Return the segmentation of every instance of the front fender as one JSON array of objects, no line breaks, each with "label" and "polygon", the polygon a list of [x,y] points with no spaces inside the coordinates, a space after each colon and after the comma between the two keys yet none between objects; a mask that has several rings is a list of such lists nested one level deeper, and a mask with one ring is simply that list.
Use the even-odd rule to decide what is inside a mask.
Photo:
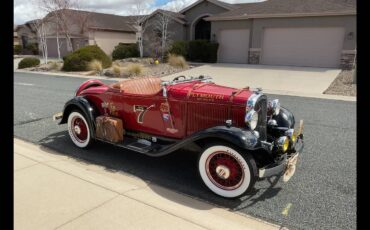
[{"label": "front fender", "polygon": [[261,145],[260,144],[258,137],[254,134],[254,132],[249,130],[245,130],[235,127],[220,126],[216,126],[201,131],[196,133],[191,136],[192,139],[196,140],[200,140],[210,138],[215,138],[224,140],[233,144],[243,149],[250,150],[252,150],[259,149]]},{"label": "front fender", "polygon": [[90,104],[88,100],[82,96],[77,96],[66,102],[66,103],[63,110],[63,115],[61,120],[59,124],[63,124],[67,123],[68,117],[71,112],[76,109],[77,109],[83,112],[86,118],[90,128],[90,132],[93,138],[95,137],[95,119],[97,115],[97,111],[96,110],[92,104]]}]

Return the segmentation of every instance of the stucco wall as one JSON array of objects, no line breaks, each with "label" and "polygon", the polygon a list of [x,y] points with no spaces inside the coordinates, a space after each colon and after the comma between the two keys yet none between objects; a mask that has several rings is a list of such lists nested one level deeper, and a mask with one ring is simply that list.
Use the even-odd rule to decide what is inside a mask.
[{"label": "stucco wall", "polygon": [[252,20],[233,21],[229,20],[231,21],[213,21],[211,24],[211,39],[213,36],[213,34],[215,34],[216,42],[220,36],[220,31],[226,29],[249,29],[250,31],[250,41],[252,38],[251,39],[252,33]]},{"label": "stucco wall", "polygon": [[[121,32],[101,31],[94,31],[92,32],[93,36],[93,39],[96,45],[98,45],[107,55],[111,55],[114,48],[116,46],[120,43],[136,43],[136,34],[134,33]],[[91,45],[91,40],[89,42]]]},{"label": "stucco wall", "polygon": [[221,7],[206,1],[195,6],[184,13],[186,21],[187,21],[186,32],[186,39],[189,40],[194,39],[194,28],[192,28],[192,24],[196,21],[198,20],[199,16],[207,14],[212,15],[218,14],[227,11],[227,10]]}]

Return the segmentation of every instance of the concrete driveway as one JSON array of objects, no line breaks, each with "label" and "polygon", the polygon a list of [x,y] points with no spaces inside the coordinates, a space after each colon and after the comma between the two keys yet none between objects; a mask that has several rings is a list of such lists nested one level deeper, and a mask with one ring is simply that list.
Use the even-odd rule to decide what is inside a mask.
[{"label": "concrete driveway", "polygon": [[274,66],[262,65],[232,64],[224,64],[219,63],[215,64],[208,64],[175,74],[161,78],[165,80],[170,80],[179,75],[194,76],[204,75],[213,77],[214,82],[220,84],[238,88],[248,86],[252,88],[261,87],[265,93],[299,96],[326,98],[337,97],[339,100],[342,96],[325,95],[324,92],[340,72],[340,69],[321,68],[301,67]]}]

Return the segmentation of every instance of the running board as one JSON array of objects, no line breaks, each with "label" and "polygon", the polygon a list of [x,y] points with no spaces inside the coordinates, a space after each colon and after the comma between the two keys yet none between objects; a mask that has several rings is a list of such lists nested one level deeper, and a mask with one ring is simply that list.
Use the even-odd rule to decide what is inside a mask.
[{"label": "running board", "polygon": [[124,141],[120,143],[113,143],[109,141],[98,138],[95,139],[106,143],[112,144],[118,147],[124,148],[132,151],[137,152],[148,155],[153,156],[157,155],[154,153],[163,148],[163,146],[158,144],[152,143],[149,145],[139,141],[136,139],[125,137]]}]

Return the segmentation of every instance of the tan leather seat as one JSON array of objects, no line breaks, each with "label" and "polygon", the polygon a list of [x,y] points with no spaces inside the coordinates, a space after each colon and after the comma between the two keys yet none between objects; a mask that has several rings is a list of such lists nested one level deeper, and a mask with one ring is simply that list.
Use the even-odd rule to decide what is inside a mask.
[{"label": "tan leather seat", "polygon": [[119,89],[125,93],[134,94],[141,94],[150,95],[158,93],[161,89],[161,79],[157,77],[145,77],[141,78],[138,78],[125,81],[121,81],[113,84],[111,86],[112,88]]}]

